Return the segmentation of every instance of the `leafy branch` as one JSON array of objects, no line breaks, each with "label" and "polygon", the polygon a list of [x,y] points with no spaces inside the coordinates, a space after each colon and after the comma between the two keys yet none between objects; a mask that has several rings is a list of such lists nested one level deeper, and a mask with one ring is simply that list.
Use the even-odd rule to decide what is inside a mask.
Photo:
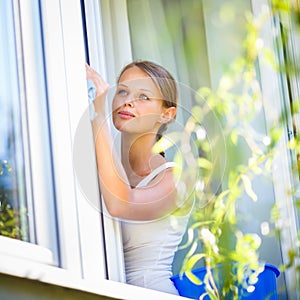
[{"label": "leafy branch", "polygon": [[[22,227],[20,222],[21,216],[26,214],[26,208],[17,209],[11,206],[11,200],[13,191],[7,188],[2,185],[0,185],[0,235],[11,238],[23,240],[26,236],[26,230],[23,225]],[[0,160],[0,182],[1,184],[1,177],[7,174],[11,174],[12,168],[9,162],[5,160]]]}]

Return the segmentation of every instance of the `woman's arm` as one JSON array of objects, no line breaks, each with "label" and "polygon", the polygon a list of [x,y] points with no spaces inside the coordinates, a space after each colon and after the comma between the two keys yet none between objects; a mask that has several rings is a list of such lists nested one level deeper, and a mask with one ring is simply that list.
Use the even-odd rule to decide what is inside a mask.
[{"label": "woman's arm", "polygon": [[92,122],[95,143],[95,147],[100,186],[103,197],[108,211],[112,216],[121,218],[137,220],[149,220],[161,217],[167,213],[176,209],[176,189],[174,181],[172,169],[168,169],[157,176],[148,187],[138,188],[131,188],[129,181],[120,160],[117,156],[113,148],[113,143],[108,124],[108,119],[105,113],[105,99],[109,86],[96,72],[87,65],[86,67],[87,79],[92,80],[96,88],[96,97],[94,101],[94,105],[96,116]]}]

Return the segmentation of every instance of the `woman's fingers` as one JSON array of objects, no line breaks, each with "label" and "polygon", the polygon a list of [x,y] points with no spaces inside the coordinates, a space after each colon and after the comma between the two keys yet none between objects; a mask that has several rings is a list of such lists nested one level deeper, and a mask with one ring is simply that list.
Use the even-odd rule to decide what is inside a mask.
[{"label": "woman's fingers", "polygon": [[89,80],[93,81],[94,84],[96,89],[96,97],[100,96],[106,93],[108,89],[109,86],[97,72],[86,63],[85,65],[86,69],[86,79]]}]

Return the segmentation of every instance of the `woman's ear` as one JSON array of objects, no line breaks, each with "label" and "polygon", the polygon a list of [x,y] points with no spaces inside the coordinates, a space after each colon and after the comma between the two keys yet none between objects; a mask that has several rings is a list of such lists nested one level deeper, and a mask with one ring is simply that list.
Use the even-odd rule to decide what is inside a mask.
[{"label": "woman's ear", "polygon": [[160,122],[164,124],[166,124],[170,122],[175,118],[177,110],[176,107],[168,107],[163,109],[163,113],[162,113]]}]

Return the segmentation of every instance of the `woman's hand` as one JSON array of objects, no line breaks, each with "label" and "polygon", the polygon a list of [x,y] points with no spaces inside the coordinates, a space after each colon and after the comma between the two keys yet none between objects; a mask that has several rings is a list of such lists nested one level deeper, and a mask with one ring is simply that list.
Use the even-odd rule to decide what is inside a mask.
[{"label": "woman's hand", "polygon": [[96,113],[100,114],[99,113],[104,111],[104,100],[109,87],[109,86],[102,78],[99,74],[86,63],[86,79],[92,81],[96,89],[96,95],[94,101],[94,105]]},{"label": "woman's hand", "polygon": [[94,84],[96,88],[96,97],[103,96],[101,95],[106,94],[109,87],[109,86],[102,78],[99,74],[86,63],[86,79],[89,80],[93,81]]}]

